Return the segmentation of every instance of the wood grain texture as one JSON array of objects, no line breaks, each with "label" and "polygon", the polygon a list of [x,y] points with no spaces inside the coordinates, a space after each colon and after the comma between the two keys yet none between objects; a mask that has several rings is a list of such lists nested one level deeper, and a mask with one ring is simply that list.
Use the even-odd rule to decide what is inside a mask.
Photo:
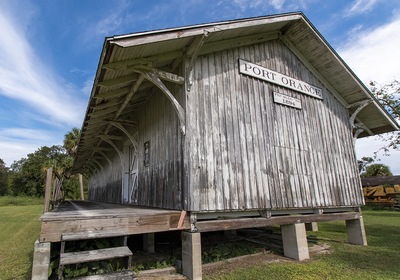
[{"label": "wood grain texture", "polygon": [[[194,66],[194,80],[187,107],[187,141],[190,147],[190,164],[189,193],[200,194],[188,197],[187,210],[204,211],[266,209],[286,209],[336,207],[361,205],[360,185],[347,111],[341,104],[316,77],[281,41],[276,40],[258,44],[206,55],[198,57],[197,62]],[[243,59],[322,88],[323,92],[323,101],[252,77],[239,74],[238,65],[238,58]],[[275,91],[301,100],[302,106],[301,110],[275,103],[272,98]]]}]

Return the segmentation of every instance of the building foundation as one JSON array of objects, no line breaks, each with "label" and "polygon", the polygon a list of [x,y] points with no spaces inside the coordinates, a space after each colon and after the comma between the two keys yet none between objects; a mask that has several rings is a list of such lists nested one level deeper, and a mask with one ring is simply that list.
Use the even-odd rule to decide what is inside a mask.
[{"label": "building foundation", "polygon": [[358,219],[346,220],[346,225],[348,241],[350,244],[361,245],[367,246],[367,242],[365,230],[362,216],[361,215]]},{"label": "building foundation", "polygon": [[304,260],[309,259],[309,253],[306,232],[304,223],[295,223],[297,224],[281,225],[281,229],[283,245],[284,253],[285,256],[300,261]]},{"label": "building foundation", "polygon": [[38,239],[35,243],[34,247],[34,251],[32,269],[32,280],[39,280],[48,279],[48,275],[50,262],[50,257],[51,243],[49,242],[44,242],[40,243]]},{"label": "building foundation", "polygon": [[198,280],[202,279],[202,270],[201,249],[201,234],[197,232],[193,233],[194,232],[183,231],[182,234],[182,273],[191,280]]}]

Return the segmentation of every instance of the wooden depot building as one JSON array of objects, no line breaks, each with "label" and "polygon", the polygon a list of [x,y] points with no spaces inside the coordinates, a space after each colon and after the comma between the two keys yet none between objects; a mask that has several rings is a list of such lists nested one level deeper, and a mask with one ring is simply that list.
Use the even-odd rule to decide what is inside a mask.
[{"label": "wooden depot building", "polygon": [[304,223],[335,220],[346,220],[349,243],[367,245],[360,207],[364,203],[354,147],[357,138],[398,130],[398,125],[316,29],[302,13],[289,13],[144,32],[106,38],[103,47],[81,134],[73,171],[85,174],[89,179],[89,203],[115,203],[117,211],[99,207],[86,215],[84,202],[72,215],[56,216],[51,212],[44,214],[40,243],[59,242],[67,232],[79,233],[90,232],[93,236],[103,231],[111,235],[153,234],[158,231],[181,230],[183,273],[191,279],[201,279],[201,245],[200,236],[202,232],[281,225],[285,256],[300,260],[309,258]]}]

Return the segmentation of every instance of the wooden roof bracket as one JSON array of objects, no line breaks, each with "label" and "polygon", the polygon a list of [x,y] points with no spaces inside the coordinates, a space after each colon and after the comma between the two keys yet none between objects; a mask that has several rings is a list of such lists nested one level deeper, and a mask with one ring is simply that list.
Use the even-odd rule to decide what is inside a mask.
[{"label": "wooden roof bracket", "polygon": [[124,158],[122,153],[118,148],[108,137],[104,135],[99,135],[101,136],[98,136],[101,140],[109,144],[115,149],[118,154],[120,158],[120,162],[123,167],[124,160],[123,160]]},{"label": "wooden roof bracket", "polygon": [[193,83],[193,67],[201,48],[205,42],[208,36],[209,32],[210,31],[204,30],[203,29],[203,34],[199,36],[197,36],[189,47],[186,52],[186,56],[190,59],[189,63],[186,69],[186,73],[187,87],[187,91],[190,91],[191,87]]},{"label": "wooden roof bracket", "polygon": [[362,100],[354,103],[347,106],[347,109],[357,106],[359,106],[357,108],[350,117],[349,120],[350,125],[352,130],[356,128],[356,130],[353,135],[353,142],[354,146],[358,137],[362,132],[366,131],[371,135],[373,135],[372,131],[365,126],[365,125],[360,122],[359,122],[355,124],[355,121],[358,114],[362,110],[371,103],[374,101],[371,99],[365,99],[367,100]]},{"label": "wooden roof bracket", "polygon": [[99,166],[101,171],[104,171],[104,169],[102,165],[94,158],[92,156],[91,160],[92,160]]},{"label": "wooden roof bracket", "polygon": [[87,161],[85,167],[86,167],[92,171],[92,174],[95,174],[97,172],[98,174],[99,170],[98,167],[91,162]]},{"label": "wooden roof bracket", "polygon": [[368,132],[369,135],[373,135],[373,132],[364,125],[363,123],[359,122],[354,125],[354,128],[356,128],[356,130],[353,135],[353,140],[354,146],[358,137],[361,133],[365,131]]},{"label": "wooden roof bracket", "polygon": [[121,123],[113,121],[110,121],[109,123],[120,130],[128,137],[132,144],[135,148],[137,150],[138,148],[138,144],[136,140],[130,134]]},{"label": "wooden roof bracket", "polygon": [[371,99],[367,99],[365,100],[361,100],[363,101],[356,102],[346,107],[349,108],[357,106],[359,107],[354,111],[349,120],[352,129],[356,128],[355,127],[355,124],[354,124],[356,117],[361,110],[362,110],[371,103],[374,101]]},{"label": "wooden roof bracket", "polygon": [[110,159],[108,158],[106,154],[99,149],[97,148],[94,149],[94,154],[97,153],[101,155],[106,159],[110,166],[111,169],[112,167],[112,163]]},{"label": "wooden roof bracket", "polygon": [[142,74],[146,79],[152,83],[161,90],[172,104],[178,116],[180,122],[180,126],[181,132],[184,136],[186,132],[185,129],[186,115],[185,111],[169,90],[156,74],[152,72],[147,71],[143,71]]}]

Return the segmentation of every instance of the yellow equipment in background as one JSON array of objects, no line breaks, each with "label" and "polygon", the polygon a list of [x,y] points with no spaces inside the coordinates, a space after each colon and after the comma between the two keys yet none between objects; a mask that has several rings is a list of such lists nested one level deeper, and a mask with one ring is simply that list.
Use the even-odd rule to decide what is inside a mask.
[{"label": "yellow equipment in background", "polygon": [[363,192],[366,204],[367,203],[377,203],[386,205],[390,206],[392,205],[394,206],[399,204],[400,190],[400,185],[388,186],[384,186],[380,185],[382,186],[367,186],[363,187]]}]

